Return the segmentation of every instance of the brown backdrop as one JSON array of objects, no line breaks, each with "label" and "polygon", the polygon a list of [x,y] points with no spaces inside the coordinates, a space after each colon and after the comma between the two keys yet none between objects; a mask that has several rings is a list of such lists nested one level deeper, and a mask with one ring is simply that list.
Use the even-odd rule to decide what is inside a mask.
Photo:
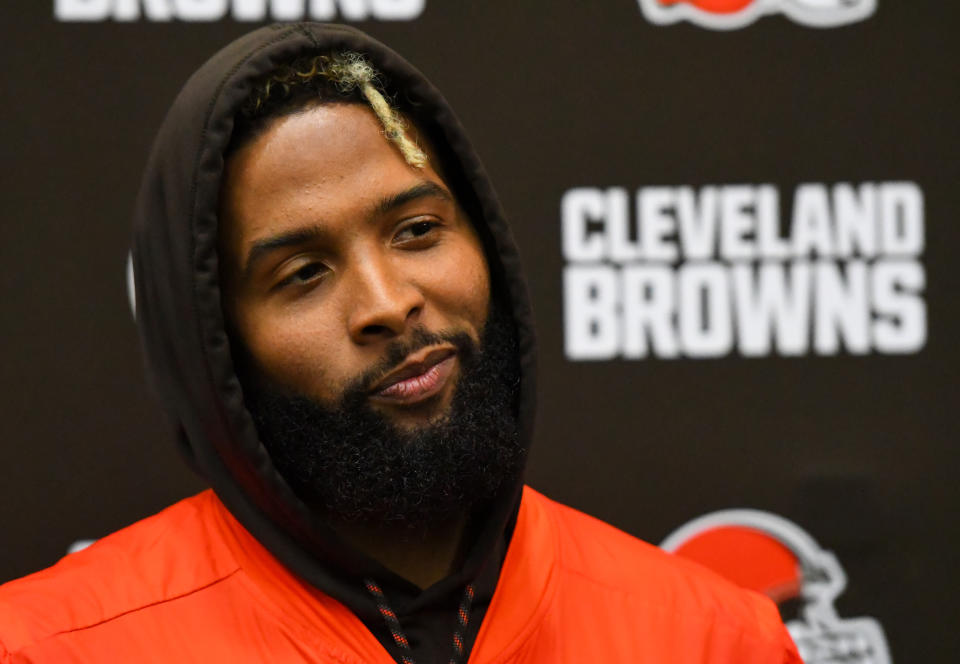
[{"label": "brown backdrop", "polygon": [[[839,617],[873,617],[882,627],[893,661],[948,662],[960,648],[956,627],[958,466],[955,407],[960,316],[955,251],[960,245],[957,222],[958,12],[954,4],[880,1],[869,18],[829,29],[809,27],[778,13],[736,30],[716,31],[685,20],[669,26],[652,23],[636,1],[501,3],[372,1],[332,4],[340,18],[368,14],[358,25],[406,55],[436,82],[460,114],[497,185],[526,259],[542,342],[542,410],[528,479],[541,490],[654,543],[699,515],[727,508],[755,508],[787,519],[833,553],[846,572],[847,585],[834,604]],[[137,20],[57,21],[50,1],[3,7],[3,159],[0,163],[3,330],[0,581],[52,564],[75,540],[100,537],[201,488],[178,459],[145,383],[124,281],[129,214],[147,149],[162,116],[182,82],[213,50],[252,26],[231,17],[202,22],[148,20],[191,3],[143,1]],[[844,252],[816,235],[838,233],[837,186],[911,182],[921,197],[922,246],[910,252]],[[733,273],[765,266],[779,275],[806,264],[812,272],[807,319],[789,328],[811,341],[785,355],[773,335],[739,325]],[[751,258],[718,251],[701,258],[680,242],[678,197],[693,195],[704,223],[741,224],[724,246],[756,244],[760,216],[773,214],[782,239],[802,225],[812,238],[786,258],[758,250]],[[581,239],[597,238],[605,253],[591,263],[563,253],[564,196],[579,187],[627,201],[568,220]],[[581,360],[568,350],[572,325],[598,336],[603,321],[582,322],[605,297],[620,298],[605,314],[619,337],[601,359]],[[703,193],[709,185],[768,186],[778,197],[772,212],[750,197],[711,212]],[[653,338],[645,307],[657,296],[679,346],[675,353],[635,351]],[[895,204],[888,216],[859,197],[846,222],[866,226],[915,223]],[[583,288],[579,299],[564,290],[564,273],[590,265],[609,275],[615,290]],[[675,202],[638,215],[637,196],[661,186]],[[806,183],[822,183],[827,208],[811,198],[797,209],[797,191]],[[884,345],[877,324],[914,341],[897,350]],[[611,255],[613,229],[621,222],[629,257]],[[73,0],[91,14],[125,4],[104,0]],[[718,333],[730,342],[698,354],[695,341]],[[655,236],[678,252],[662,262],[651,254]],[[743,352],[748,335],[758,333],[767,352]],[[912,265],[903,271],[876,277],[879,264]],[[816,335],[838,338],[833,351],[816,346]],[[639,277],[657,267],[660,292]],[[658,208],[663,232],[649,231]]]}]

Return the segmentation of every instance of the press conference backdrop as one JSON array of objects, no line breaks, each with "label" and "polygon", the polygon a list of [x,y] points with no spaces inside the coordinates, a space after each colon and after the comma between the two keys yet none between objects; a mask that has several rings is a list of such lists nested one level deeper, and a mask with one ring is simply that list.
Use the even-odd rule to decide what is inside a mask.
[{"label": "press conference backdrop", "polygon": [[445,92],[473,138],[504,201],[528,268],[541,340],[541,411],[528,481],[548,494],[773,596],[809,662],[949,662],[960,649],[957,420],[960,226],[957,222],[959,11],[954,3],[853,0],[627,0],[477,3],[424,0],[40,0],[3,5],[2,271],[3,330],[0,581],[53,564],[75,541],[99,538],[202,488],[182,464],[144,381],[125,280],[130,211],[149,144],[169,103],[187,76],[215,49],[261,22],[307,18],[353,22],[408,56]]}]

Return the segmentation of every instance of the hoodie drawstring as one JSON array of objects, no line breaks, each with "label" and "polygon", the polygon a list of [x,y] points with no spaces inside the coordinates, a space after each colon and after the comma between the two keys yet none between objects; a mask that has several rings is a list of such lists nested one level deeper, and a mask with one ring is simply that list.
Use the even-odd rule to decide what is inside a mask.
[{"label": "hoodie drawstring", "polygon": [[[364,582],[367,589],[375,599],[377,607],[387,626],[400,652],[402,664],[415,664],[411,647],[396,614],[389,605],[381,588],[373,580],[368,578]],[[464,594],[458,608],[456,625],[452,637],[452,645],[453,653],[448,664],[462,664],[464,652],[464,634],[469,622],[470,611],[475,592],[472,584],[468,584],[465,588]]]}]

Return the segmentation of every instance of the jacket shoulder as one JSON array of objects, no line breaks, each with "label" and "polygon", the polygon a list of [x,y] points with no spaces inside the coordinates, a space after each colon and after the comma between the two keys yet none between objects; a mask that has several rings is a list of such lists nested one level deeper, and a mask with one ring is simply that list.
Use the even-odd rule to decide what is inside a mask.
[{"label": "jacket shoulder", "polygon": [[13,653],[59,635],[96,626],[127,614],[190,594],[232,574],[237,568],[226,546],[219,541],[210,517],[214,495],[209,490],[177,503],[161,512],[105,537],[83,550],[66,556],[52,567],[0,586],[0,654]]},{"label": "jacket shoulder", "polygon": [[799,662],[799,658],[794,659],[795,650],[776,607],[769,599],[755,592],[740,587],[701,565],[664,551],[591,516],[551,500],[535,492],[530,492],[543,509],[551,513],[556,524],[560,567],[564,574],[609,596],[626,597],[655,611],[680,616],[686,623],[701,622],[708,630],[718,629],[739,634],[748,640],[784,648],[784,662]]}]

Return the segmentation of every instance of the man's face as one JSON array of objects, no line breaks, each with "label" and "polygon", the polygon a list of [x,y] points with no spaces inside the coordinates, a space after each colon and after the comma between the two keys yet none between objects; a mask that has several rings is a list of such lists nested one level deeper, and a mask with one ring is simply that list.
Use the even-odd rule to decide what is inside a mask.
[{"label": "man's face", "polygon": [[[394,145],[384,137],[381,125],[369,108],[354,104],[325,104],[277,120],[229,159],[221,195],[221,253],[225,310],[260,379],[277,390],[306,397],[333,408],[347,391],[362,389],[368,406],[401,429],[412,429],[437,420],[448,412],[462,368],[457,345],[440,337],[467,336],[476,345],[487,317],[490,298],[489,273],[478,236],[443,180],[429,163],[423,170],[408,166]],[[410,350],[397,358],[396,348]]]}]

